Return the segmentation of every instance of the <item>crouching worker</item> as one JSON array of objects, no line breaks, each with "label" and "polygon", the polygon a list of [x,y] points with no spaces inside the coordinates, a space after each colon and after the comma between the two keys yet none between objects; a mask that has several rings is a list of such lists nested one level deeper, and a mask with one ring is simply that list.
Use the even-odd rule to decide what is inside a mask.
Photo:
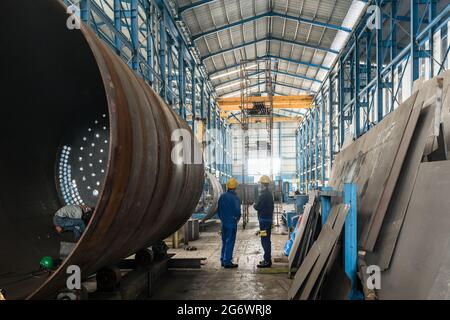
[{"label": "crouching worker", "polygon": [[239,266],[232,262],[237,229],[237,225],[240,219],[241,213],[240,199],[238,197],[235,191],[238,185],[237,179],[231,178],[227,183],[227,192],[220,196],[218,204],[218,214],[222,224],[222,240],[221,263],[222,267],[227,268],[236,268]]},{"label": "crouching worker", "polygon": [[85,205],[66,205],[58,210],[55,214],[53,220],[56,230],[59,234],[65,231],[72,231],[75,237],[75,240],[79,240],[79,239],[85,230],[86,226],[82,215],[86,214],[92,210],[89,206]]},{"label": "crouching worker", "polygon": [[269,176],[262,176],[259,182],[260,182],[262,189],[256,204],[253,205],[258,214],[258,218],[260,227],[260,231],[261,243],[264,250],[264,260],[259,263],[258,268],[270,268],[272,264],[271,257],[271,231],[273,220],[274,203],[273,196],[269,188],[271,182]]}]

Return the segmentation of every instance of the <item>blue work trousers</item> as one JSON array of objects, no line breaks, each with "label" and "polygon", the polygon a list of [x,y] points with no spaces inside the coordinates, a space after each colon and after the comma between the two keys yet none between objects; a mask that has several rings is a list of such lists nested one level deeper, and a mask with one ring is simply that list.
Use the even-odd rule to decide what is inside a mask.
[{"label": "blue work trousers", "polygon": [[55,226],[60,226],[65,231],[72,231],[77,241],[80,238],[82,234],[85,230],[85,224],[83,220],[81,219],[76,219],[64,217],[55,216],[53,220]]},{"label": "blue work trousers", "polygon": [[272,220],[264,219],[259,219],[260,229],[261,231],[265,231],[266,235],[265,236],[261,236],[261,243],[264,250],[264,261],[267,263],[271,263],[271,236]]},{"label": "blue work trousers", "polygon": [[236,238],[237,228],[237,222],[233,223],[234,222],[222,222],[222,241],[221,262],[222,266],[231,265],[233,258],[233,252]]}]

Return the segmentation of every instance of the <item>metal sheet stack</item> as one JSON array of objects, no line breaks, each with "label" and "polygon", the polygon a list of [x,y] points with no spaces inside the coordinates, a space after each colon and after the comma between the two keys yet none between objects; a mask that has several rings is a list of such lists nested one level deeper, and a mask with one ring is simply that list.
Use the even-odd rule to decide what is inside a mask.
[{"label": "metal sheet stack", "polygon": [[411,299],[448,298],[450,291],[443,281],[449,281],[450,261],[449,248],[450,204],[446,195],[450,186],[450,162],[447,155],[448,149],[448,134],[450,122],[450,101],[447,93],[450,86],[450,72],[417,85],[413,95],[376,126],[339,153],[335,160],[329,185],[339,189],[346,183],[352,182],[358,184],[358,244],[366,264],[379,266],[381,270],[381,288],[375,291],[380,299]]},{"label": "metal sheet stack", "polygon": [[[450,85],[450,71],[423,83],[416,83],[413,95],[372,129],[339,152],[334,161],[329,186],[341,191],[345,183],[356,183],[358,188],[358,242],[361,268],[372,265],[378,266],[381,271],[381,287],[375,290],[376,298],[383,299],[445,299],[450,298],[450,226],[450,201],[447,195],[450,189],[450,161],[448,157],[448,147],[450,136],[450,99],[448,93]],[[311,218],[317,210],[314,194],[305,208],[299,232],[289,259],[291,272],[299,267],[288,297],[304,299],[326,299],[347,298],[350,288],[349,281],[342,269],[342,257],[338,242],[331,234],[334,229],[338,239],[341,229],[336,216],[339,204],[333,203],[329,219],[312,246],[304,230],[310,230]],[[362,286],[366,285],[365,281],[361,281]]]}]

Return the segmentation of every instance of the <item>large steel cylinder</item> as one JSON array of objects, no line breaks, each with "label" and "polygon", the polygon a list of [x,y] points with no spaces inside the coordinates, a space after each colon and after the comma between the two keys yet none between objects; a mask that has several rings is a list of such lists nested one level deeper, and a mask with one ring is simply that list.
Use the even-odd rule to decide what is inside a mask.
[{"label": "large steel cylinder", "polygon": [[205,187],[199,203],[197,207],[197,211],[203,211],[205,215],[201,220],[202,223],[212,218],[215,214],[217,212],[219,199],[223,192],[222,186],[216,176],[215,176],[208,172],[205,172]]},{"label": "large steel cylinder", "polygon": [[[66,24],[68,17],[65,6],[57,0],[2,0],[0,4],[2,14],[0,45],[2,120],[0,128],[0,145],[2,152],[0,159],[0,287],[7,299],[22,298],[48,298],[66,284],[68,266],[75,265],[81,267],[82,277],[86,277],[168,236],[182,226],[194,210],[202,191],[204,168],[202,163],[193,164],[173,162],[171,158],[174,145],[170,135],[177,129],[186,129],[195,145],[196,141],[187,124],[176,115],[168,105],[88,28],[82,25],[80,30],[69,30]],[[96,207],[93,216],[75,249],[51,275],[36,272],[41,256],[58,257],[61,238],[54,229],[52,218],[56,210],[66,203],[83,203]],[[199,152],[200,148],[195,147],[193,152]]]}]

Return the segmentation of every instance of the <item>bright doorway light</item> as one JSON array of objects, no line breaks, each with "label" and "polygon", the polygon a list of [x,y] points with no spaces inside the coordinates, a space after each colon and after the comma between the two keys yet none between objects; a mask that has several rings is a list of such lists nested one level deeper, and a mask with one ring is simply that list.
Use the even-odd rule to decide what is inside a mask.
[{"label": "bright doorway light", "polygon": [[[251,158],[249,159],[248,160],[248,174],[254,176],[255,176],[255,181],[257,181],[256,178],[258,178],[263,175],[267,175],[269,176],[271,175],[270,168],[270,158]],[[280,174],[281,166],[281,159],[279,158],[273,158],[273,172],[274,176],[278,175]]]}]

